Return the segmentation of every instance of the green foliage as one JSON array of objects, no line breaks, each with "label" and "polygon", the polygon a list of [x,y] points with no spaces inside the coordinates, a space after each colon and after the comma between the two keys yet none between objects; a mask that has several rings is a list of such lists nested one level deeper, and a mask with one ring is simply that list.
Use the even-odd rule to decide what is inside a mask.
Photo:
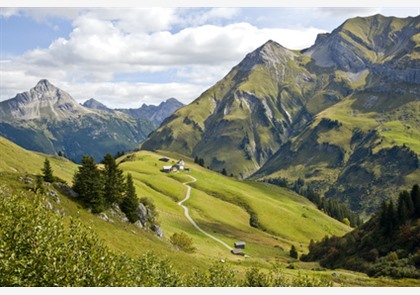
[{"label": "green foliage", "polygon": [[273,282],[272,276],[263,272],[257,268],[253,267],[251,269],[246,272],[246,277],[243,285],[246,287],[268,287],[272,286]]},{"label": "green foliage", "polygon": [[120,169],[118,167],[113,156],[109,153],[105,155],[105,156],[102,162],[104,165],[104,170],[102,171],[104,188],[104,197],[109,206],[114,203],[120,204],[122,201],[125,187],[124,184],[124,178],[123,171]]},{"label": "green foliage", "polygon": [[42,169],[44,181],[51,183],[54,182],[55,179],[53,175],[53,171],[49,160],[48,158],[45,158],[43,169]]},{"label": "green foliage", "polygon": [[45,186],[44,183],[44,178],[42,176],[38,175],[36,176],[34,192],[40,194],[40,195],[44,195],[46,192]]},{"label": "green foliage", "polygon": [[193,241],[191,237],[190,237],[186,234],[182,232],[180,233],[175,233],[170,237],[170,241],[176,248],[186,252],[194,252],[196,248],[193,245]]},{"label": "green foliage", "polygon": [[131,223],[135,223],[139,218],[137,214],[137,210],[139,203],[132,178],[132,176],[129,172],[127,175],[126,185],[126,189],[124,197],[120,206],[121,209],[125,214]]},{"label": "green foliage", "polygon": [[208,283],[207,287],[235,287],[239,284],[238,283],[235,279],[235,275],[233,271],[228,265],[220,263],[221,262],[216,262],[209,268],[208,275]]},{"label": "green foliage", "polygon": [[106,206],[105,199],[103,193],[103,187],[101,173],[97,167],[94,159],[90,156],[84,156],[82,159],[82,166],[79,167],[78,172],[75,173],[73,183],[73,190],[78,193],[81,199],[85,205],[89,208],[91,208],[93,213],[99,213],[105,210]]},{"label": "green foliage", "polygon": [[297,259],[298,257],[298,253],[294,245],[292,245],[290,251],[289,250],[289,255],[293,258]]},{"label": "green foliage", "polygon": [[310,261],[319,260],[322,266],[333,268],[343,267],[357,271],[365,272],[369,275],[375,277],[384,275],[396,278],[408,277],[411,278],[419,278],[420,276],[416,269],[419,265],[420,243],[420,222],[418,217],[416,216],[411,196],[416,193],[417,185],[414,185],[410,193],[404,191],[399,194],[397,205],[395,207],[393,201],[383,203],[381,209],[366,223],[352,232],[341,238],[335,237],[326,237],[320,242],[310,244],[308,255],[303,255],[301,259],[304,261]]},{"label": "green foliage", "polygon": [[182,281],[181,277],[175,272],[168,260],[159,258],[151,253],[147,253],[136,260],[112,253],[90,229],[84,227],[79,221],[72,219],[67,227],[62,217],[45,208],[45,198],[35,195],[12,195],[0,188],[0,221],[2,225],[0,229],[0,270],[0,286],[40,287],[63,286],[97,287],[114,286],[178,286]]}]

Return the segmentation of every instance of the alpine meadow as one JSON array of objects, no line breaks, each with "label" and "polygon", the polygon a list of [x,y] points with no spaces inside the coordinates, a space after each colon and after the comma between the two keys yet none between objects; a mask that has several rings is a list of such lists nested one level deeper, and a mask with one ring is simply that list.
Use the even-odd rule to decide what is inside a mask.
[{"label": "alpine meadow", "polygon": [[[6,37],[9,24],[28,33],[49,27],[32,48],[11,39],[1,53],[0,150],[0,287],[420,287],[420,16],[396,17],[379,14],[349,17],[329,31],[316,32],[313,44],[302,49],[288,49],[274,28],[260,29],[255,23],[270,20],[271,25],[287,21],[273,11],[257,18],[257,9],[122,9],[110,8],[10,10],[1,7],[2,34]],[[279,29],[283,37],[289,30],[299,38],[298,29]],[[253,38],[264,41],[245,45]],[[42,41],[49,33],[53,41]],[[196,92],[203,85],[205,91]]]}]

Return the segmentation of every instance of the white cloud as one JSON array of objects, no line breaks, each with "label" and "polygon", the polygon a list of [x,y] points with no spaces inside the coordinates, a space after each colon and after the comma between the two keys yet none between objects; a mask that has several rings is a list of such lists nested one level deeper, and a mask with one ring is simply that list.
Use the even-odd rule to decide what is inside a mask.
[{"label": "white cloud", "polygon": [[[124,9],[105,9],[61,11],[47,10],[25,10],[26,15],[31,13],[41,20],[54,13],[72,19],[73,29],[69,36],[64,36],[53,41],[48,48],[40,48],[34,49],[6,63],[2,63],[0,99],[7,99],[34,86],[38,80],[45,78],[54,80],[77,99],[82,100],[93,97],[106,100],[108,106],[115,107],[127,104],[135,108],[138,101],[155,104],[168,97],[175,97],[187,102],[199,96],[201,92],[222,78],[233,66],[237,64],[250,52],[271,39],[290,49],[303,49],[313,44],[317,34],[324,31],[313,28],[294,29],[260,28],[244,22],[235,22],[228,25],[207,24],[211,20],[232,19],[238,14],[238,9],[217,8],[206,10],[201,9],[197,15],[185,19],[177,9]],[[175,74],[175,81],[185,81],[181,83],[169,83],[172,81],[161,81],[157,84],[135,83],[118,83],[113,81],[116,74],[157,73],[166,73],[170,70]],[[172,30],[174,26],[187,23],[200,25]]]}]

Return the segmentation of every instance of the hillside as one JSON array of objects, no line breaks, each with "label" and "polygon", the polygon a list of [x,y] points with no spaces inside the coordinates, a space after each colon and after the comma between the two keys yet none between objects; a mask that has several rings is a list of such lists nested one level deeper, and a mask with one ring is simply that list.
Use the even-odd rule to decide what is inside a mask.
[{"label": "hillside", "polygon": [[324,238],[321,242],[310,244],[310,252],[306,255],[302,256],[302,260],[310,261],[315,260],[320,260],[322,265],[331,268],[337,268],[341,267],[365,272],[370,276],[377,277],[381,276],[420,278],[420,222],[420,191],[418,185],[414,185],[410,191],[404,191],[400,193],[396,205],[392,202],[382,204],[381,209],[377,211],[369,222],[342,237]]},{"label": "hillside", "polygon": [[[152,231],[143,229],[122,221],[110,212],[106,212],[107,220],[90,213],[75,199],[56,191],[58,195],[54,197],[46,196],[49,205],[42,210],[54,210],[50,214],[54,214],[66,223],[73,219],[80,221],[82,226],[89,228],[89,236],[96,234],[101,242],[94,242],[98,246],[97,251],[105,247],[113,253],[105,255],[127,255],[131,258],[158,263],[159,259],[170,259],[171,269],[182,274],[191,274],[192,270],[205,271],[223,260],[228,268],[236,273],[236,279],[243,279],[248,271],[256,267],[264,271],[272,271],[274,262],[281,270],[282,282],[296,280],[294,284],[323,284],[330,281],[337,286],[417,285],[415,281],[391,281],[387,279],[371,279],[358,273],[336,270],[340,277],[333,277],[331,271],[317,269],[317,264],[300,262],[289,256],[289,250],[292,244],[297,248],[299,254],[306,253],[311,239],[318,240],[326,235],[330,236],[335,235],[342,236],[351,229],[346,226],[325,215],[306,199],[287,190],[266,184],[249,181],[239,181],[208,170],[185,158],[186,166],[191,172],[173,172],[169,174],[161,172],[162,166],[169,164],[159,160],[163,157],[169,158],[169,163],[175,163],[179,158],[178,154],[158,153],[141,151],[136,153],[126,154],[118,160],[123,171],[132,174],[139,198],[146,196],[153,199],[159,214],[158,218],[163,232],[163,238],[157,237]],[[0,163],[0,197],[9,190],[18,194],[23,192],[27,196],[19,199],[18,208],[33,198],[30,191],[31,185],[21,181],[20,177],[32,177],[40,172],[45,156],[50,159],[54,174],[70,183],[77,166],[65,159],[36,153],[24,150],[4,138],[0,138],[3,152]],[[245,256],[232,255],[225,247],[197,230],[184,215],[184,210],[176,203],[185,197],[187,187],[182,183],[191,181],[191,175],[198,181],[188,184],[192,187],[190,199],[183,204],[189,208],[190,215],[199,226],[207,232],[233,247],[233,243],[239,240],[246,242]],[[169,239],[172,234],[182,232],[192,238],[195,252],[189,253],[177,250],[171,244]],[[250,214],[244,209],[243,204],[247,204],[257,214],[260,228],[250,227]],[[147,257],[146,253],[154,253],[157,258]],[[38,221],[39,217],[34,216],[34,227]],[[302,273],[309,276],[305,279],[301,278]],[[150,271],[151,275],[160,268]],[[37,209],[30,214],[38,214]],[[25,160],[25,166],[20,159]]]},{"label": "hillside", "polygon": [[369,17],[349,19],[331,33],[319,35],[313,47],[300,51],[292,51],[270,40],[249,54],[221,80],[206,91],[191,104],[180,109],[171,116],[141,145],[141,149],[174,151],[189,156],[203,159],[204,165],[215,171],[227,170],[227,174],[243,179],[250,178],[255,180],[284,179],[291,183],[301,179],[305,184],[304,189],[313,191],[346,204],[353,210],[367,217],[377,209],[383,200],[388,200],[394,197],[400,188],[409,189],[420,176],[419,155],[420,126],[418,119],[420,115],[419,92],[419,17],[398,18],[377,15]]}]

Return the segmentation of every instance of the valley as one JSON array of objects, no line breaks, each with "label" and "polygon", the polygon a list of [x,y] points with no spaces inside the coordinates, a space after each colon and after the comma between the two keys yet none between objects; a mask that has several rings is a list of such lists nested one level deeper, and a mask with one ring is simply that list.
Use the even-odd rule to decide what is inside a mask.
[{"label": "valley", "polygon": [[[180,155],[164,152],[157,153],[142,151],[122,156],[118,161],[122,170],[133,175],[138,197],[151,197],[154,201],[159,214],[158,219],[164,234],[163,238],[159,238],[150,230],[140,229],[133,225],[122,221],[105,211],[111,221],[106,221],[91,213],[80,205],[77,199],[64,195],[58,191],[60,202],[49,201],[64,219],[75,218],[91,228],[111,251],[135,257],[151,252],[162,258],[166,257],[173,263],[176,270],[186,274],[192,269],[203,270],[208,268],[214,263],[222,261],[242,277],[246,271],[253,267],[270,270],[273,263],[280,266],[286,278],[296,278],[303,274],[326,279],[336,285],[365,286],[411,284],[410,280],[394,281],[383,279],[372,279],[363,274],[353,273],[343,270],[318,270],[316,264],[301,262],[290,257],[288,253],[291,245],[295,245],[300,255],[306,253],[310,239],[319,240],[326,236],[336,235],[341,236],[349,232],[351,228],[325,215],[306,199],[290,191],[269,184],[250,181],[239,181],[208,170],[194,163],[192,159],[183,158],[191,172],[173,172],[168,174],[161,171],[163,162],[158,160],[165,156],[174,164],[178,161]],[[2,188],[7,187],[17,192],[29,187],[18,180],[19,176],[39,174],[45,155],[24,150],[2,138],[2,150],[14,156],[0,162]],[[182,204],[188,208],[191,217],[203,230],[232,247],[239,240],[246,241],[245,256],[234,255],[223,245],[213,240],[193,226],[184,215],[184,209],[177,204],[186,197],[188,189],[185,183],[192,187],[190,197]],[[50,157],[53,171],[57,171],[59,177],[71,184],[73,174],[77,169],[76,165],[63,158]],[[189,253],[174,249],[168,238],[176,232],[183,232],[192,238],[196,251]],[[250,215],[239,205],[235,197],[247,202],[258,215],[260,226],[263,230],[250,226]],[[32,166],[21,166],[21,162],[18,158],[26,160]],[[339,273],[338,277],[333,277],[331,273]],[[285,268],[292,264],[294,268]],[[197,181],[191,182],[193,176]]]},{"label": "valley", "polygon": [[[186,105],[174,98],[152,105],[142,104],[140,108],[109,107],[93,97],[80,104],[68,93],[43,78],[32,88],[0,102],[0,242],[0,286],[269,287],[333,287],[377,286],[420,287],[420,190],[420,57],[420,16],[401,18],[378,15],[349,18],[329,33],[320,33],[312,46],[301,50],[289,49],[270,39],[248,54],[222,78]],[[157,89],[138,82],[145,90],[158,93]],[[182,89],[185,85],[172,83],[168,89]],[[153,81],[156,67],[147,71]],[[149,99],[148,94],[134,94]]]}]

